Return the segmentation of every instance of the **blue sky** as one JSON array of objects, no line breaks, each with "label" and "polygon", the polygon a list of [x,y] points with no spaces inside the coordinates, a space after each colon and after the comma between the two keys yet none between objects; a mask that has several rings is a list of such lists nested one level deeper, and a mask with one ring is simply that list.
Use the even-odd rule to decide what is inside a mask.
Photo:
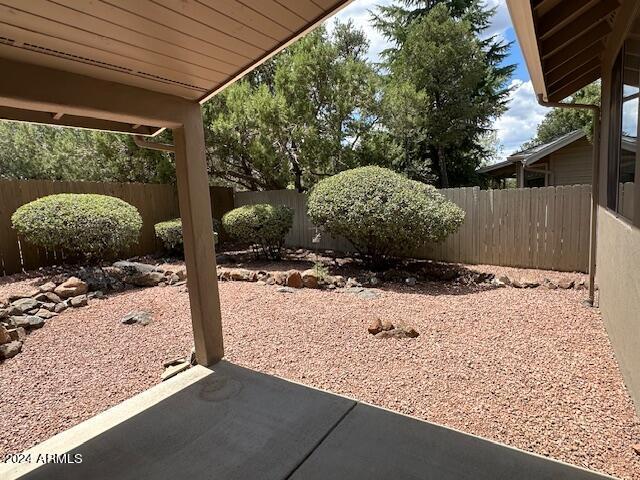
[{"label": "blue sky", "polygon": [[[547,110],[538,105],[523,58],[512,27],[505,0],[485,0],[488,5],[495,6],[497,10],[491,26],[486,33],[487,35],[500,34],[505,40],[514,42],[507,62],[518,65],[512,80],[513,90],[511,96],[508,111],[495,121],[494,125],[501,145],[501,158],[519,149],[520,145],[534,136],[537,127]],[[336,15],[341,21],[352,20],[354,24],[365,31],[370,42],[369,58],[377,62],[379,54],[386,46],[388,42],[370,25],[370,15],[369,11],[374,10],[376,5],[389,4],[395,0],[353,0],[355,1]]]}]

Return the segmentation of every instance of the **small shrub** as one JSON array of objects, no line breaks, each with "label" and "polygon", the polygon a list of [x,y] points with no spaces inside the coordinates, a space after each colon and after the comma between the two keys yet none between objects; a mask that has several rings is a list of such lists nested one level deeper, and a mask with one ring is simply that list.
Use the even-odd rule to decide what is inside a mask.
[{"label": "small shrub", "polygon": [[64,251],[68,256],[83,256],[88,259],[99,260],[112,256],[124,250],[137,242],[142,226],[142,218],[135,207],[116,197],[94,194],[57,194],[40,198],[18,208],[12,216],[12,224],[17,233],[31,244],[48,249]]},{"label": "small shrub", "polygon": [[[175,253],[183,253],[184,250],[182,225],[181,218],[174,219],[158,223],[154,227],[156,237],[160,240],[166,250]],[[214,245],[218,243],[218,234],[220,223],[217,219],[213,219],[214,233]]]},{"label": "small shrub", "polygon": [[275,206],[267,204],[256,204],[243,206],[227,212],[222,219],[223,228],[233,238],[238,241],[254,244],[258,253],[268,258],[275,259],[280,258],[282,246],[286,235],[293,225],[293,210],[285,206]]},{"label": "small shrub", "polygon": [[434,187],[412,180],[390,170],[379,167],[371,166],[348,170],[318,182],[310,194],[308,204],[308,214],[314,223],[325,228],[330,234],[344,236],[371,263],[383,266],[389,257],[411,254],[418,248],[429,242],[439,242],[458,229],[464,220],[464,212],[438,192]]}]

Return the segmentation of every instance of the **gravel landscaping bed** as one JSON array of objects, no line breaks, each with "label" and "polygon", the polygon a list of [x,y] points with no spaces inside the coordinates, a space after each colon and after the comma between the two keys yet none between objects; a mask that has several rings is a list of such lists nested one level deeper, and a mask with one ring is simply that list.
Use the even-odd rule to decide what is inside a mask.
[{"label": "gravel landscaping bed", "polygon": [[[626,390],[598,311],[582,305],[586,291],[537,288],[499,288],[421,281],[414,286],[387,284],[376,290],[377,298],[367,299],[347,292],[303,289],[288,293],[278,292],[278,287],[244,282],[220,282],[227,359],[238,364],[328,390],[622,478],[640,479],[640,457],[631,447],[640,442],[640,423]],[[3,413],[0,417],[0,454],[19,452],[160,382],[164,360],[188,354],[192,344],[188,298],[183,287],[166,286],[126,291],[91,301],[87,307],[67,310],[28,335],[23,353],[0,364],[0,387]],[[368,334],[367,327],[376,318],[409,324],[421,334],[417,338],[380,339]],[[565,274],[492,267],[471,267],[509,276],[565,278]],[[129,310],[146,309],[154,318],[148,326],[123,324],[119,321]],[[0,280],[0,298],[44,280],[22,277],[21,281]],[[573,274],[572,281],[585,276]]]}]

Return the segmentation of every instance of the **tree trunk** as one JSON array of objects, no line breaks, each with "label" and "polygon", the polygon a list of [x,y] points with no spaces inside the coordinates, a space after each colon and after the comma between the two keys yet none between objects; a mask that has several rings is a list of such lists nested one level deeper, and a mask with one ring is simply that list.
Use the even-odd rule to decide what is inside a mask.
[{"label": "tree trunk", "polygon": [[443,147],[438,147],[437,151],[438,157],[438,162],[440,170],[440,174],[441,186],[443,188],[449,188],[449,183],[446,162],[444,151]]},{"label": "tree trunk", "polygon": [[292,162],[292,172],[294,175],[294,183],[296,191],[300,193],[303,193],[302,181],[302,170],[297,162]]}]

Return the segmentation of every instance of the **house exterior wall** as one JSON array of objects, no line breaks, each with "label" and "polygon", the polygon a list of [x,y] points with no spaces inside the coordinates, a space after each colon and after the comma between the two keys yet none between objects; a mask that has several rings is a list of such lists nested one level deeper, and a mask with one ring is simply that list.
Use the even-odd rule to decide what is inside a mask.
[{"label": "house exterior wall", "polygon": [[627,387],[637,409],[640,414],[640,232],[638,218],[636,218],[635,226],[607,208],[607,177],[609,157],[610,93],[612,59],[605,57],[603,61],[600,160],[600,169],[597,250],[597,261],[596,280],[599,290],[598,300],[607,331]]},{"label": "house exterior wall", "polygon": [[591,184],[592,178],[592,165],[593,147],[586,138],[583,138],[549,155],[550,161],[550,171],[553,172],[549,181],[550,186],[572,185],[579,184]]}]

